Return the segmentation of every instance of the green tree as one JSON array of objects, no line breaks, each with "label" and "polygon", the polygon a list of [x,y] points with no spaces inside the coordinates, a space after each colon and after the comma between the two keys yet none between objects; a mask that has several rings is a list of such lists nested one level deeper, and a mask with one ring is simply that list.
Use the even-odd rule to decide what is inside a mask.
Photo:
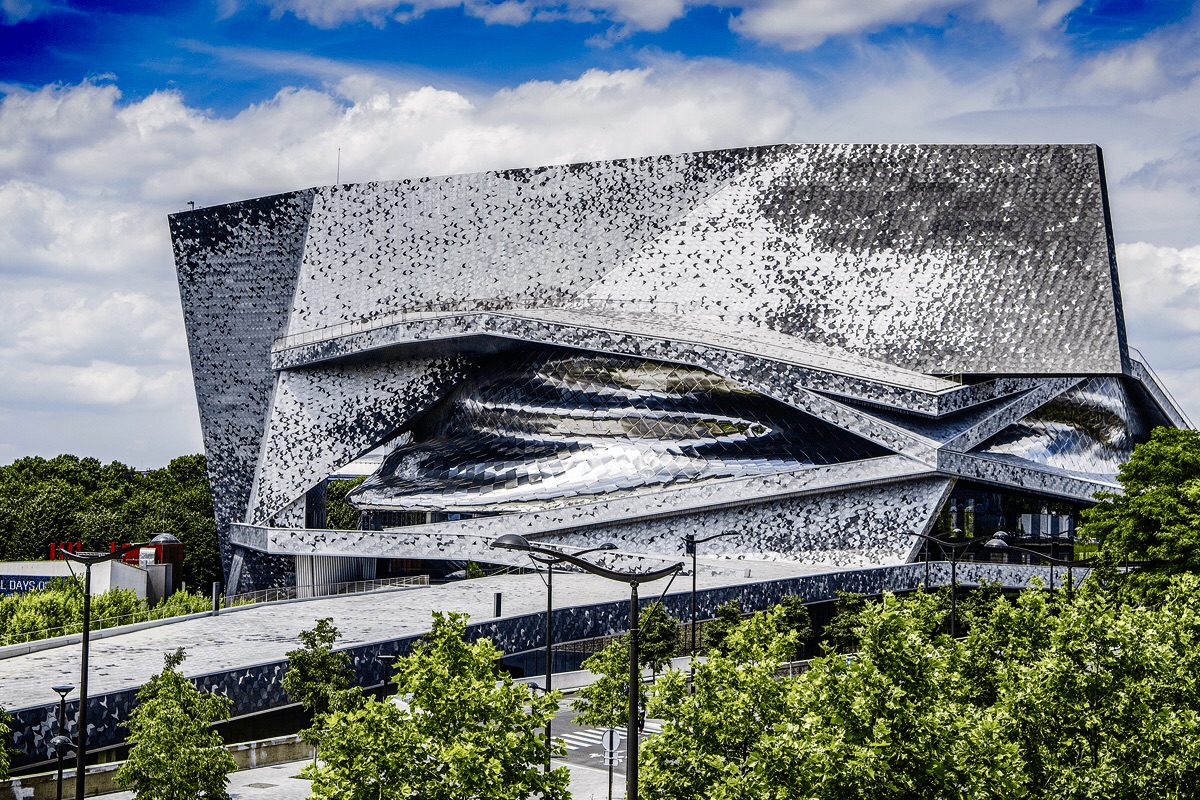
[{"label": "green tree", "polygon": [[360,478],[332,480],[327,482],[326,491],[326,525],[328,529],[353,530],[358,528],[361,516],[361,512],[346,501],[346,495],[365,481],[365,476]]},{"label": "green tree", "polygon": [[775,678],[781,663],[790,658],[796,647],[796,633],[786,631],[785,612],[779,605],[769,612],[756,614],[736,625],[722,641],[722,649],[712,651],[705,663],[696,665],[694,691],[690,693],[683,672],[670,669],[656,684],[648,712],[665,722],[663,732],[646,743],[641,760],[644,792],[647,798],[751,797],[741,792],[743,784],[755,771],[754,755],[767,732],[787,718],[788,681]]},{"label": "green tree", "polygon": [[4,779],[8,777],[11,766],[11,717],[2,709],[0,709],[0,779]]},{"label": "green tree", "polygon": [[656,674],[669,664],[680,652],[679,631],[679,621],[668,613],[660,602],[649,603],[640,613],[639,660],[641,666],[649,668]]},{"label": "green tree", "polygon": [[735,599],[719,605],[716,610],[715,617],[703,625],[703,647],[710,651],[724,652],[724,643],[729,634],[741,623],[743,617],[739,601]]},{"label": "green tree", "polygon": [[[1016,638],[1027,639],[1002,663],[997,705],[1011,719],[1010,736],[1020,747],[1028,789],[1038,797],[1080,800],[1195,797],[1200,781],[1200,698],[1196,671],[1200,663],[1197,635],[1200,630],[1200,578],[1188,574],[1170,581],[1160,608],[1123,605],[1101,587],[1088,585],[1074,603],[1059,606],[1045,624],[1012,631]],[[1037,601],[1022,599],[1022,605],[1035,606]]]},{"label": "green tree", "polygon": [[132,789],[137,800],[228,800],[227,773],[236,769],[234,758],[224,747],[220,734],[211,728],[211,723],[228,716],[231,705],[229,698],[199,691],[177,670],[185,657],[183,649],[166,655],[164,669],[139,690],[137,705],[126,723],[133,746],[125,763],[116,773],[116,782],[125,789]]},{"label": "green tree", "polygon": [[404,707],[370,698],[361,707],[329,713],[322,742],[322,763],[305,768],[304,775],[313,781],[313,797],[346,800],[446,800],[517,800],[535,795],[556,800],[567,800],[569,772],[562,767],[542,773],[548,754],[542,729],[557,709],[559,693],[540,695],[496,671],[501,652],[485,639],[471,643],[465,642],[466,615],[434,613],[432,632],[417,644],[410,655],[395,661],[395,682]]},{"label": "green tree", "polygon": [[823,648],[833,652],[852,652],[858,649],[858,629],[860,625],[860,616],[866,605],[865,597],[857,593],[836,591],[837,599],[834,616],[825,628],[823,634]]},{"label": "green tree", "polygon": [[785,595],[779,604],[782,610],[779,622],[782,632],[790,632],[795,634],[796,640],[795,649],[788,660],[795,660],[801,657],[804,645],[812,635],[812,624],[811,615],[802,598],[794,595]]},{"label": "green tree", "polygon": [[866,604],[857,614],[858,651],[852,659],[832,653],[813,662],[811,670],[793,681],[788,720],[773,728],[754,760],[760,766],[746,783],[750,788],[773,789],[777,796],[884,800],[908,798],[1004,798],[1021,796],[1021,765],[1016,746],[1004,735],[1010,721],[994,710],[977,708],[953,696],[954,679],[947,668],[957,643],[938,633],[946,612],[936,595],[916,594],[902,601],[889,595],[878,603]]},{"label": "green tree", "polygon": [[133,542],[147,539],[159,532],[173,532],[185,546],[183,580],[193,585],[205,585],[221,577],[212,500],[203,455],[182,456],[171,461],[167,467],[142,473],[116,461],[106,465],[94,459],[64,455],[49,459],[29,456],[0,468],[0,559],[27,560],[47,558],[50,542],[66,539],[81,540],[88,549],[106,550],[111,542]]},{"label": "green tree", "polygon": [[1200,431],[1161,427],[1152,432],[1150,440],[1136,446],[1130,458],[1117,472],[1123,493],[1097,493],[1097,506],[1084,511],[1079,533],[1084,537],[1099,539],[1101,552],[1111,564],[1128,560],[1149,562],[1146,569],[1122,581],[1135,599],[1153,600],[1161,596],[1173,573],[1200,571]]},{"label": "green tree", "polygon": [[[576,719],[580,724],[623,729],[628,724],[629,706],[629,645],[627,637],[622,636],[614,639],[603,649],[595,653],[582,663],[582,668],[595,674],[598,678],[581,690],[572,705],[577,715]],[[647,700],[645,687],[638,683],[639,719],[644,717]]]},{"label": "green tree", "polygon": [[316,621],[314,628],[300,631],[299,637],[302,646],[287,653],[288,665],[281,684],[290,699],[298,703],[312,715],[312,725],[301,731],[301,737],[319,753],[324,735],[326,717],[331,711],[352,709],[362,703],[362,692],[355,684],[348,653],[333,649],[341,633],[332,623],[332,618],[323,618]]}]

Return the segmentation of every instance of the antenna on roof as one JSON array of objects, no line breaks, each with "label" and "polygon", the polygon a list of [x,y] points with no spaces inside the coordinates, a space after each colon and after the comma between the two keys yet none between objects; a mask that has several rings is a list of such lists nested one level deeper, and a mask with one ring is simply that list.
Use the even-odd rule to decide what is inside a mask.
[{"label": "antenna on roof", "polygon": [[189,206],[190,210],[195,210],[195,201],[187,201]]},{"label": "antenna on roof", "polygon": [[337,168],[335,181],[335,185],[340,185],[340,154],[341,150],[340,146],[337,150]]}]

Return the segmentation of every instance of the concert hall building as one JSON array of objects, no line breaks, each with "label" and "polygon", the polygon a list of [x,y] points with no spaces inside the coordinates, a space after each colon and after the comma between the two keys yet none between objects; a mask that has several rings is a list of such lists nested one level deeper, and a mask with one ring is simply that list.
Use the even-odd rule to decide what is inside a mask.
[{"label": "concert hall building", "polygon": [[[1126,337],[1101,152],[1093,145],[781,145],[317,188],[179,213],[170,223],[229,592],[296,583],[312,593],[339,581],[370,578],[413,560],[520,563],[519,555],[487,548],[503,532],[566,548],[616,542],[610,563],[680,559],[685,534],[731,533],[704,546],[709,556],[841,567],[900,563],[918,557],[924,533],[1012,531],[1031,539],[1069,538],[1095,491],[1115,489],[1117,467],[1154,426],[1188,423]],[[325,523],[326,480],[368,454],[377,467],[346,499],[361,512],[358,530],[332,530]]]}]

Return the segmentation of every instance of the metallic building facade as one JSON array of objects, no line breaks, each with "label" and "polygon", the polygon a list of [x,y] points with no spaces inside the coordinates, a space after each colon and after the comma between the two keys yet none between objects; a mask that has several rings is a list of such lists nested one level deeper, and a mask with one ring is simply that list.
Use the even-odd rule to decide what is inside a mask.
[{"label": "metallic building facade", "polygon": [[[900,563],[914,556],[919,534],[949,525],[979,532],[984,524],[1056,530],[1098,490],[1114,488],[1116,468],[1155,425],[1187,423],[1126,340],[1100,151],[1095,146],[783,145],[314,189],[176,214],[171,227],[227,577],[241,590],[295,581],[297,558],[306,572],[348,575],[373,558],[516,559],[486,549],[492,537],[512,531],[562,547],[616,541],[613,563],[677,559],[684,533],[734,532],[710,545],[712,554],[848,566]],[[305,504],[329,474],[371,450],[386,452],[381,468],[349,497],[369,523],[354,532],[314,528]]]}]

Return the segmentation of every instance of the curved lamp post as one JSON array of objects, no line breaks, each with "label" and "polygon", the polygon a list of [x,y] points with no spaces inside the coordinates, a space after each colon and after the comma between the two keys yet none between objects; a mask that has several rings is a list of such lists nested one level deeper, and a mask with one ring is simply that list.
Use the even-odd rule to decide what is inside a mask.
[{"label": "curved lamp post", "polygon": [[63,776],[63,764],[67,749],[74,744],[66,734],[65,719],[65,708],[66,696],[74,690],[74,685],[54,685],[51,689],[59,695],[59,701],[57,723],[58,734],[51,739],[50,744],[55,748],[57,761],[57,800],[62,800]]},{"label": "curved lamp post", "polygon": [[[970,546],[979,542],[987,540],[989,546],[992,541],[1000,541],[1006,546],[1008,545],[992,536],[985,535],[966,540],[959,541],[945,540],[929,535],[921,533],[913,533],[912,535],[936,544],[942,548],[944,552],[949,550],[951,567],[951,602],[950,635],[955,639],[957,635],[956,617],[957,579],[957,565],[961,552]],[[959,535],[964,531],[955,528],[952,534]]]},{"label": "curved lamp post", "polygon": [[572,554],[532,544],[522,536],[515,534],[505,534],[494,540],[490,547],[534,553],[571,564],[600,577],[628,584],[631,590],[630,611],[630,661],[629,712],[627,734],[627,800],[638,800],[638,691],[641,677],[638,661],[639,626],[638,585],[643,582],[651,582],[677,572],[684,566],[681,562],[663,568],[642,573],[625,572],[607,569],[588,562]]},{"label": "curved lamp post", "polygon": [[691,656],[695,657],[697,649],[697,545],[722,537],[734,534],[738,531],[728,530],[701,538],[696,538],[694,533],[689,533],[684,536],[685,554],[691,556],[692,564],[692,578],[690,619]]},{"label": "curved lamp post", "polygon": [[91,587],[91,568],[95,564],[118,559],[127,553],[150,544],[146,541],[118,548],[109,553],[95,552],[86,552],[72,553],[65,550],[58,551],[64,558],[84,564],[85,572],[81,669],[77,733],[75,791],[76,800],[84,800],[85,784],[85,766],[88,732],[88,661],[90,638]]},{"label": "curved lamp post", "polygon": [[1061,559],[1046,555],[1037,551],[1008,543],[998,532],[995,538],[985,543],[985,547],[994,551],[1015,551],[1027,554],[1049,563],[1051,567],[1051,575],[1050,592],[1053,593],[1054,589],[1053,570],[1054,566],[1066,566],[1068,571],[1067,586],[1068,603],[1073,602],[1073,566],[1088,566],[1096,560],[1095,557],[1076,562],[1072,559]]},{"label": "curved lamp post", "polygon": [[[553,583],[554,564],[563,562],[562,557],[543,557],[530,553],[530,558],[535,562],[545,565],[547,569],[546,583],[547,591],[545,687],[543,691],[549,693],[552,688],[553,603]],[[545,729],[547,749],[545,772],[549,773],[551,766],[551,748],[552,742],[551,721],[547,722]],[[616,544],[609,542],[599,546],[578,551],[572,555],[579,556],[593,552],[604,550],[616,550]]]}]

